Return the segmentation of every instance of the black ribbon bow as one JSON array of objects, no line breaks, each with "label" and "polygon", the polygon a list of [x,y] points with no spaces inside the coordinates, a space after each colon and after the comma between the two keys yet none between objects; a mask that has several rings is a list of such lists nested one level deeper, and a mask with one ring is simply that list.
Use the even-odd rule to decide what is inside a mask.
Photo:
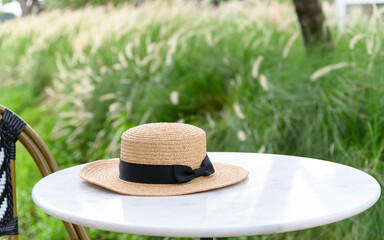
[{"label": "black ribbon bow", "polygon": [[159,184],[170,184],[183,183],[188,182],[200,176],[208,176],[214,173],[215,171],[211,162],[207,155],[206,155],[199,169],[192,169],[191,167],[183,165],[152,165],[131,163],[120,160],[119,167],[119,178],[123,180],[140,183]]}]

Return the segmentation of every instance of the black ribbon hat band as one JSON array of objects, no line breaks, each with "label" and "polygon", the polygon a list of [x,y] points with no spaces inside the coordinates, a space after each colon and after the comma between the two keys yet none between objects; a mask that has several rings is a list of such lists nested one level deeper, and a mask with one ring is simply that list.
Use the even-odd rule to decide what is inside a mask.
[{"label": "black ribbon hat band", "polygon": [[207,155],[206,155],[199,169],[192,169],[191,167],[183,165],[152,165],[132,163],[127,162],[120,160],[119,165],[119,178],[126,181],[134,182],[138,183],[159,184],[172,184],[183,183],[188,182],[200,176],[208,176],[214,173],[215,171],[211,162]]}]

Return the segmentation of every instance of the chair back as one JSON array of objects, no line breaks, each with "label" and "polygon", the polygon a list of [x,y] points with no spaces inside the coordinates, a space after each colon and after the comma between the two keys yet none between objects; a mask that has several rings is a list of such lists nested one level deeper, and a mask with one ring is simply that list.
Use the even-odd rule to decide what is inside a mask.
[{"label": "chair back", "polygon": [[[6,235],[10,235],[12,239],[17,239],[18,234],[17,213],[16,191],[15,166],[16,153],[15,148],[15,143],[19,140],[28,151],[34,160],[43,178],[53,172],[60,170],[52,155],[45,144],[30,126],[24,122],[21,118],[11,111],[0,105],[0,190],[0,236]],[[70,239],[75,240],[75,239],[88,240],[90,239],[84,227],[63,221],[66,230]]]},{"label": "chair back", "polygon": [[18,137],[26,125],[20,118],[13,117],[12,113],[8,110],[5,110],[2,118],[0,122],[0,195],[0,235],[18,235],[18,222],[16,214],[16,207],[13,202],[15,191],[12,184],[12,176],[14,172],[12,168],[14,168],[15,153],[15,144]]}]

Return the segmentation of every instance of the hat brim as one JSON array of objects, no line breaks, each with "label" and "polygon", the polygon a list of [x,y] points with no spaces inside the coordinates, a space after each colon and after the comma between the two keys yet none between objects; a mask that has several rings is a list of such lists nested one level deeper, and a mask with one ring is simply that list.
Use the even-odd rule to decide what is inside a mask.
[{"label": "hat brim", "polygon": [[92,162],[82,168],[79,174],[81,178],[89,182],[124,195],[147,196],[169,196],[189,194],[193,193],[206,191],[225,187],[239,182],[247,178],[249,172],[241,167],[229,164],[216,162],[212,162],[215,170],[215,173],[209,176],[202,176],[194,179],[186,183],[174,184],[150,184],[138,183],[121,180],[119,177],[119,159],[110,159],[108,160],[101,160]]}]

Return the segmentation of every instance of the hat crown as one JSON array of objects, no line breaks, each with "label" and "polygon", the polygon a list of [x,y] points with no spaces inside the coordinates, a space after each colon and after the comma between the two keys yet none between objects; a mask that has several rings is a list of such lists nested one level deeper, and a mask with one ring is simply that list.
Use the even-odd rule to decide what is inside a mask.
[{"label": "hat crown", "polygon": [[206,155],[206,136],[204,131],[200,128],[191,125],[179,123],[152,123],[137,126],[130,129],[123,133],[121,140],[121,148],[120,159],[123,161],[132,163],[154,165],[184,165],[189,166],[193,169],[199,168]]}]

